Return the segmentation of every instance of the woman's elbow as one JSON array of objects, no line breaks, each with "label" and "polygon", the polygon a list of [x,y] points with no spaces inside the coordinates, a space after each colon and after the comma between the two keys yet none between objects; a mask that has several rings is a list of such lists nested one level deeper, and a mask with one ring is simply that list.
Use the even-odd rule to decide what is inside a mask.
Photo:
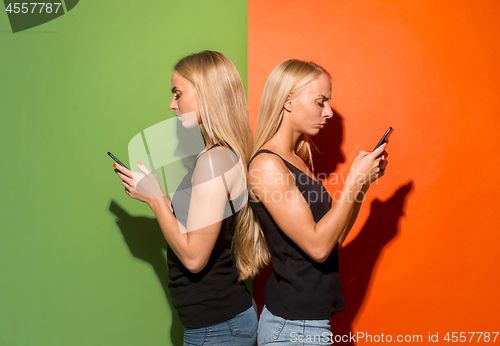
[{"label": "woman's elbow", "polygon": [[314,250],[310,252],[309,257],[318,263],[322,263],[326,261],[328,258],[331,252],[331,250],[328,251],[327,249],[314,249]]},{"label": "woman's elbow", "polygon": [[190,271],[190,272],[195,274],[200,272],[206,267],[207,263],[207,261],[206,260],[196,259],[197,258],[183,261],[184,266]]}]

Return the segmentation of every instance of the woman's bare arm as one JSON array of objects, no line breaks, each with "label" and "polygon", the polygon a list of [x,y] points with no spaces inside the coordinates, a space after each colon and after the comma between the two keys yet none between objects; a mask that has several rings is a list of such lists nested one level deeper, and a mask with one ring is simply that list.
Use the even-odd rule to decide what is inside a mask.
[{"label": "woman's bare arm", "polygon": [[[193,177],[188,217],[184,224],[178,221],[174,215],[169,204],[170,200],[158,192],[156,177],[152,174],[142,165],[137,165],[146,174],[141,179],[141,188],[144,189],[144,185],[151,185],[152,193],[137,192],[132,175],[137,174],[122,167],[116,167],[123,184],[128,190],[127,194],[131,197],[147,203],[155,215],[166,239],[172,249],[187,269],[195,273],[201,271],[207,264],[220,231],[228,198],[228,194],[225,186],[232,187],[238,177],[231,171],[212,179],[207,179],[207,174],[213,177],[211,168],[214,164],[209,156],[203,156],[198,161]],[[142,179],[151,180],[145,184]],[[225,177],[225,185],[221,177]]]},{"label": "woman's bare arm", "polygon": [[324,216],[319,222],[315,222],[311,211],[307,202],[296,186],[293,176],[285,165],[277,156],[262,154],[256,157],[251,163],[249,175],[249,181],[252,194],[263,203],[266,208],[282,231],[310,257],[317,262],[322,262],[326,260],[346,229],[354,209],[356,202],[355,198],[362,189],[365,183],[376,180],[379,169],[379,164],[382,159],[377,157],[385,150],[385,144],[372,153],[361,152],[355,160],[341,193],[335,204]]}]

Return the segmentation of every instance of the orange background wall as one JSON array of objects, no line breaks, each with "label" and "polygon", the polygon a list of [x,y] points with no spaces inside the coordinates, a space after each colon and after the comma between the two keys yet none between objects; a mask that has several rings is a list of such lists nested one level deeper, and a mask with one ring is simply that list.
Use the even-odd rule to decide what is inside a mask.
[{"label": "orange background wall", "polygon": [[[447,332],[498,332],[500,272],[499,172],[500,168],[500,106],[500,26],[498,22],[499,1],[434,1],[426,0],[286,1],[250,0],[248,6],[248,24],[249,104],[255,131],[261,94],[268,75],[280,62],[292,58],[312,60],[326,68],[332,76],[332,106],[337,113],[337,119],[331,119],[317,139],[323,154],[314,161],[328,173],[345,174],[358,150],[371,150],[389,125],[395,128],[388,148],[390,166],[378,185],[372,187],[345,247],[340,251],[341,273],[347,310],[335,316],[332,324],[335,333],[361,332],[388,335],[421,334],[427,342],[428,333],[439,333],[440,343]],[[261,305],[265,278],[254,282],[255,297]],[[333,193],[340,185],[328,184],[328,189]]]}]

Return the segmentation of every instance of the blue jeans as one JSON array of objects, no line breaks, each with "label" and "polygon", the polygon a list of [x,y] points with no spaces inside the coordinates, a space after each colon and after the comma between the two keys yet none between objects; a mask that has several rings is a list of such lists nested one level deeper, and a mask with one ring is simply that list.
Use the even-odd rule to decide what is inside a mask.
[{"label": "blue jeans", "polygon": [[185,327],[184,340],[183,346],[207,346],[211,345],[216,346],[220,345],[235,346],[255,346],[257,335],[257,312],[255,304],[245,311],[226,321],[214,324],[207,327],[197,328],[193,329]]},{"label": "blue jeans", "polygon": [[287,345],[294,346],[319,345],[324,346],[333,344],[333,334],[330,329],[330,320],[290,320],[274,315],[264,306],[259,322],[258,331],[258,346],[271,345],[278,345],[283,346]]}]

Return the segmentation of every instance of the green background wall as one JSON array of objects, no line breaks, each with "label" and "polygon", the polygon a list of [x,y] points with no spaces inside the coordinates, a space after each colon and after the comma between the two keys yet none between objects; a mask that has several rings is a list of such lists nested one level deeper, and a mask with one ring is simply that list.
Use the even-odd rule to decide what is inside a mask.
[{"label": "green background wall", "polygon": [[170,345],[179,343],[183,330],[171,308],[165,290],[164,242],[147,205],[131,199],[125,194],[106,154],[108,150],[128,163],[127,143],[139,131],[174,115],[169,110],[171,68],[178,59],[190,53],[206,49],[222,51],[235,63],[246,86],[247,40],[247,1],[152,1],[84,0],[68,13],[52,21],[28,30],[13,34],[6,13],[0,13],[0,66],[1,160],[3,167],[1,175],[0,290],[0,345]]}]

